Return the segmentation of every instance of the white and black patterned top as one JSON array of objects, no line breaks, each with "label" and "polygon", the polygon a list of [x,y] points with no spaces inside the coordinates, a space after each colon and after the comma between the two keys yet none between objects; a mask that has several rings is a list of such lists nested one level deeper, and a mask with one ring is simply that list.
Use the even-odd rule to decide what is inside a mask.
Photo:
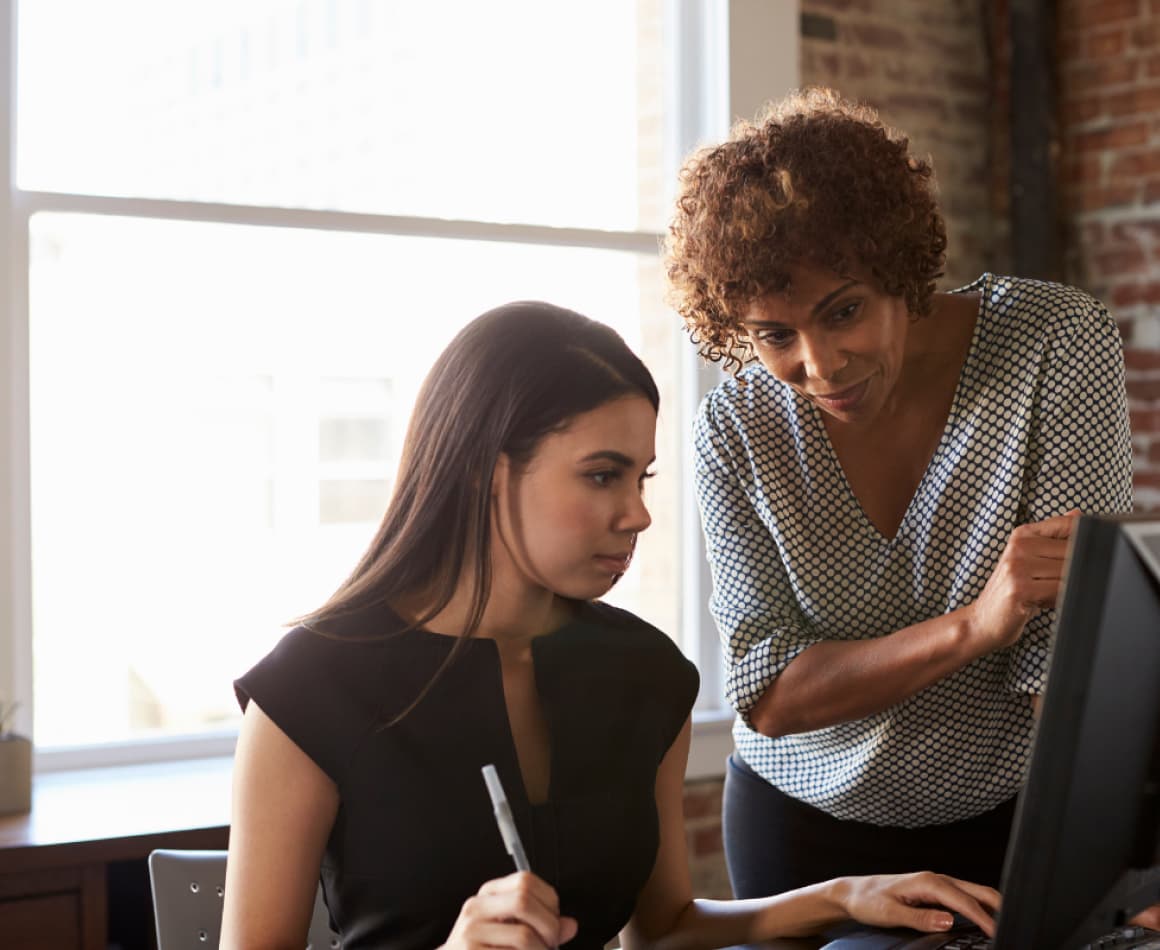
[{"label": "white and black patterned top", "polygon": [[746,714],[788,662],[816,641],[875,638],[968,604],[980,594],[1015,526],[1078,508],[1085,513],[1121,512],[1131,507],[1131,453],[1121,340],[1114,322],[1102,304],[1074,288],[987,274],[955,293],[980,293],[980,310],[945,430],[893,540],[883,536],[865,516],[839,465],[817,410],[756,363],[714,389],[703,401],[695,427],[696,485],[714,583],[710,606],[725,647],[727,697],[740,714],[733,729],[737,751],[753,769],[782,791],[839,818],[907,828],[946,823],[980,814],[1016,794],[1022,782],[1031,742],[1032,714],[1026,695],[1044,688],[1052,611],[1034,618],[1014,647],[988,655],[879,714],[807,733],[769,739],[748,727]]}]

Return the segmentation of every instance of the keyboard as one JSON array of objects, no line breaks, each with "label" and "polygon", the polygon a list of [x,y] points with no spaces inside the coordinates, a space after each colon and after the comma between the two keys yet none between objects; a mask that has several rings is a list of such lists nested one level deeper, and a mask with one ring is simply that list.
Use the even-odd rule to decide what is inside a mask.
[{"label": "keyboard", "polygon": [[992,944],[990,939],[981,930],[952,936],[950,940],[941,945],[942,950],[990,950]]},{"label": "keyboard", "polygon": [[[971,924],[967,927],[957,927],[948,933],[930,934],[897,929],[855,931],[826,943],[820,950],[992,950],[992,940]],[[1160,931],[1126,924],[1075,950],[1160,950]]]}]

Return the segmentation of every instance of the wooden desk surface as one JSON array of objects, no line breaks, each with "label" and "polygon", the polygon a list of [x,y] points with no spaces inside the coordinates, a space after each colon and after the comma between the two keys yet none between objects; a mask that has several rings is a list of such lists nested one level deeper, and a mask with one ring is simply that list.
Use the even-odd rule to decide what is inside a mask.
[{"label": "wooden desk surface", "polygon": [[72,865],[89,860],[105,862],[146,856],[153,847],[196,848],[224,848],[228,833],[231,761],[229,757],[178,762],[42,773],[34,776],[32,809],[29,814],[0,817],[0,873]]}]

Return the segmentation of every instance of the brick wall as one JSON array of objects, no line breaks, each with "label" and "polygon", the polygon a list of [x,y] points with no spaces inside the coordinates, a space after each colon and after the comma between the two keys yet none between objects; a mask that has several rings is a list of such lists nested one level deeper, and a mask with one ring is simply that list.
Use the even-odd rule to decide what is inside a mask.
[{"label": "brick wall", "polygon": [[1060,187],[1066,227],[1066,280],[1090,291],[1108,304],[1118,320],[1125,343],[1134,449],[1136,508],[1160,511],[1160,166],[1160,2],[1156,0],[1060,0],[1058,18]]},{"label": "brick wall", "polygon": [[801,80],[803,85],[827,85],[878,108],[884,120],[908,133],[914,151],[933,157],[948,233],[947,271],[942,286],[948,288],[966,283],[993,266],[991,250],[995,242],[994,218],[990,211],[990,76],[986,25],[979,0],[802,0]]},{"label": "brick wall", "polygon": [[725,864],[721,834],[721,806],[723,782],[719,780],[699,780],[686,783],[684,799],[686,835],[693,894],[698,897],[724,899],[732,896]]},{"label": "brick wall", "polygon": [[[1118,319],[1125,342],[1134,447],[1136,508],[1160,511],[1160,87],[1160,0],[1060,0],[1057,10],[1058,139],[1056,149],[1063,227],[1064,279],[1104,299]],[[1009,273],[1009,163],[1008,0],[802,0],[802,83],[830,85],[878,107],[887,121],[909,132],[914,149],[933,156],[948,226],[948,267],[944,287],[962,283],[984,269]]]}]

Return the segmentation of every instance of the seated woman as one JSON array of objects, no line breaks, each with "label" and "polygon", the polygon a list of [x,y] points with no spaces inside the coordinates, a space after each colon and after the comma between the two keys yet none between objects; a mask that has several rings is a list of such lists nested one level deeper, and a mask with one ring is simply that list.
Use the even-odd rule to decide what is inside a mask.
[{"label": "seated woman", "polygon": [[705,398],[696,425],[696,481],[713,580],[711,608],[725,643],[728,696],[738,713],[724,804],[726,854],[738,897],[781,891],[842,874],[924,867],[996,885],[1031,746],[1034,700],[1045,684],[1052,621],[1073,514],[1124,512],[1131,506],[1131,454],[1122,348],[1116,324],[1101,303],[1070,286],[985,274],[959,290],[935,292],[947,245],[930,166],[873,112],[826,90],[812,90],[773,105],[761,122],[740,124],[728,141],[694,155],[685,167],[668,245],[668,270],[674,302],[702,354],[738,371]]},{"label": "seated woman", "polygon": [[[658,393],[649,373],[611,328],[546,303],[523,302],[498,308],[475,319],[454,339],[427,376],[411,420],[394,496],[369,550],[337,592],[235,684],[245,712],[237,749],[222,948],[301,947],[320,871],[328,907],[347,949],[433,947],[600,948],[619,931],[625,946],[715,947],[816,931],[846,919],[935,930],[949,928],[953,909],[990,930],[998,896],[992,889],[930,873],[840,879],[750,902],[693,901],[687,865],[681,800],[698,674],[671,641],[647,622],[598,601],[627,569],[638,533],[651,523],[641,492],[653,461]],[[481,773],[487,763],[497,767],[533,870],[513,873]]]}]

